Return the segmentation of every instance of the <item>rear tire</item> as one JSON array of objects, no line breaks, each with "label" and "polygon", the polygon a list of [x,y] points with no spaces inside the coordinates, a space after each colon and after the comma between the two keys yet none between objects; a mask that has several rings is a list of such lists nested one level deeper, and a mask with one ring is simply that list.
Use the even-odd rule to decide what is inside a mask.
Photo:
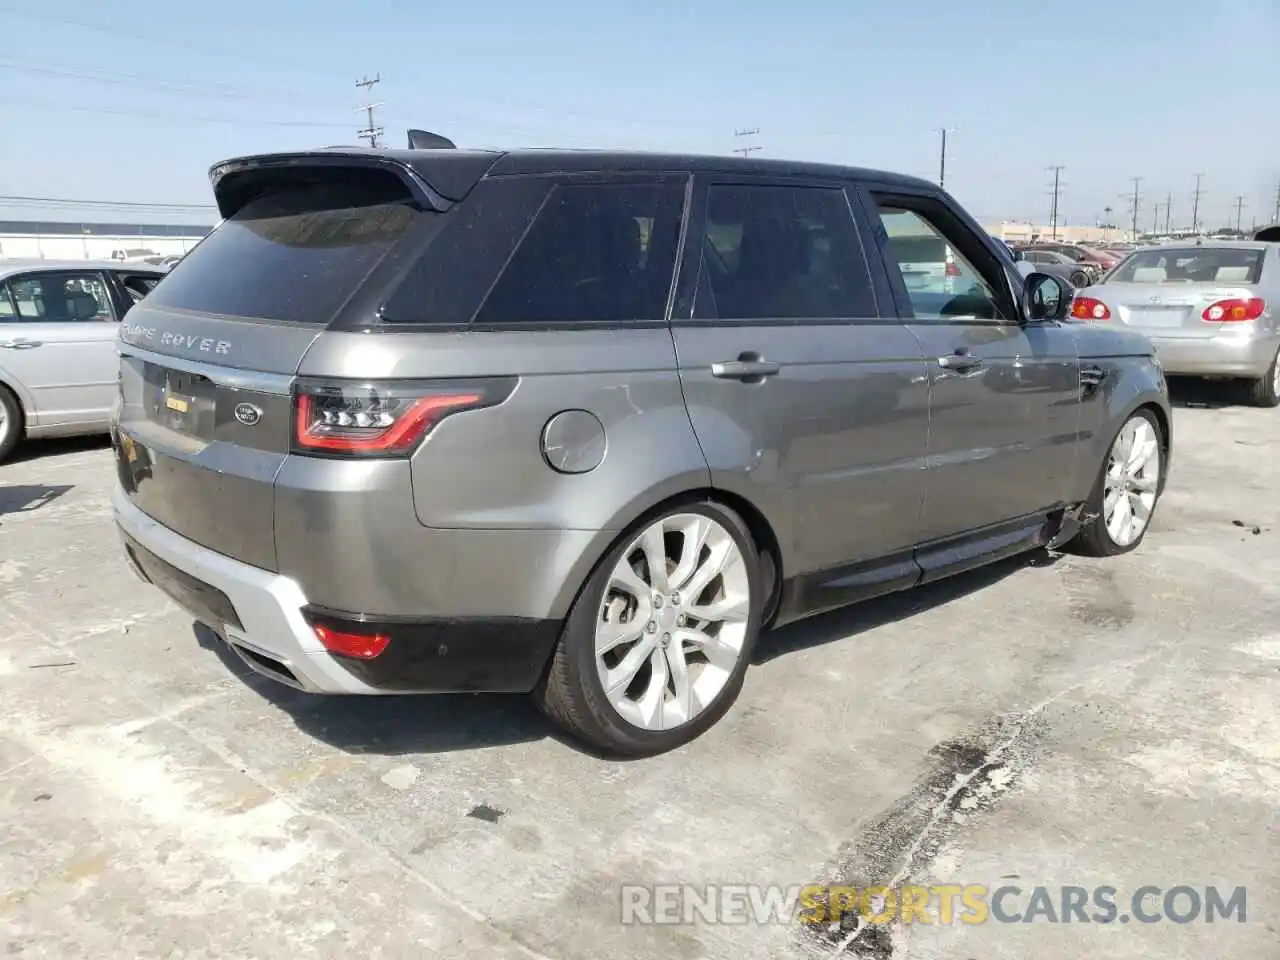
[{"label": "rear tire", "polygon": [[1265,374],[1260,378],[1243,381],[1242,385],[1245,399],[1249,405],[1264,408],[1272,408],[1280,406],[1280,354],[1279,352]]},{"label": "rear tire", "polygon": [[1137,548],[1144,539],[1162,492],[1167,457],[1163,432],[1154,413],[1148,409],[1139,409],[1128,418],[1117,432],[1102,463],[1092,492],[1084,508],[1084,513],[1092,517],[1064,548],[1071,552],[1094,557],[1108,557],[1127,553]]},{"label": "rear tire", "polygon": [[0,462],[5,461],[15,448],[23,435],[23,414],[22,409],[15,396],[4,386],[0,386]]},{"label": "rear tire", "polygon": [[560,727],[608,755],[644,758],[666,752],[694,740],[724,716],[739,695],[760,627],[764,591],[758,554],[749,530],[739,516],[712,500],[678,505],[641,521],[614,545],[592,573],[572,607],[550,665],[534,696],[541,710]]},{"label": "rear tire", "polygon": [[1071,274],[1068,282],[1077,289],[1089,286],[1091,282],[1088,274],[1082,271],[1076,271]]}]

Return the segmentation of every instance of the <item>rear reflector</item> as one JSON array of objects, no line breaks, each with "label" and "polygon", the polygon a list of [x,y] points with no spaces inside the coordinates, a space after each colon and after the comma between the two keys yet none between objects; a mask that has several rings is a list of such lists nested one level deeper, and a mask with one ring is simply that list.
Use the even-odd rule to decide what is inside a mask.
[{"label": "rear reflector", "polygon": [[1108,320],[1111,316],[1109,308],[1103,302],[1091,297],[1075,297],[1072,302],[1071,313],[1073,318],[1085,320]]},{"label": "rear reflector", "polygon": [[374,659],[384,652],[390,643],[390,636],[381,633],[363,634],[339,631],[327,626],[317,624],[312,627],[316,636],[330,653],[341,656],[365,660]]},{"label": "rear reflector", "polygon": [[1202,319],[1208,322],[1232,322],[1251,321],[1260,318],[1266,307],[1265,301],[1260,298],[1233,298],[1219,301],[1206,309],[1202,315]]}]

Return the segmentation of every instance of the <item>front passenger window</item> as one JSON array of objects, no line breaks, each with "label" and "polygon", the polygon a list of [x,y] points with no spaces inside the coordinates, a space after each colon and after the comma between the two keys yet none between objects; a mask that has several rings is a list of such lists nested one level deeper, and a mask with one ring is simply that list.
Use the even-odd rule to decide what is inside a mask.
[{"label": "front passenger window", "polygon": [[880,209],[881,219],[888,235],[888,266],[897,266],[910,300],[915,318],[925,320],[1004,319],[995,291],[974,266],[949,242],[944,234],[926,218],[914,211],[882,205]]}]

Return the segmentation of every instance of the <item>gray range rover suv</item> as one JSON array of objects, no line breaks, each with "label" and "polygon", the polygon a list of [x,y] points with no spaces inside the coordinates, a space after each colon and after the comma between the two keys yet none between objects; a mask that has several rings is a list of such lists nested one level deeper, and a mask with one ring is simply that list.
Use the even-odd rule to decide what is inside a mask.
[{"label": "gray range rover suv", "polygon": [[[228,160],[210,171],[222,222],[132,311],[121,330],[120,396],[113,427],[118,473],[114,511],[133,569],[218,633],[258,673],[311,693],[532,692],[551,718],[609,754],[651,755],[696,738],[730,709],[763,629],[1039,547],[1071,544],[1092,556],[1124,553],[1141,542],[1165,480],[1171,437],[1165,378],[1142,335],[1068,320],[1069,293],[1054,277],[1018,274],[1013,261],[942,189],[918,179],[859,169],[777,161],[599,152],[339,149]],[[908,237],[942,237],[946,269],[904,268],[897,254]]]}]

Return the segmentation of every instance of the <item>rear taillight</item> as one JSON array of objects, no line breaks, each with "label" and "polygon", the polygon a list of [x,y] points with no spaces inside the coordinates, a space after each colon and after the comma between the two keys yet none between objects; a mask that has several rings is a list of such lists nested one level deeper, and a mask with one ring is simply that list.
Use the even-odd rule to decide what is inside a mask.
[{"label": "rear taillight", "polygon": [[1084,320],[1108,320],[1112,316],[1109,308],[1101,301],[1091,297],[1075,297],[1072,302],[1071,313],[1073,318]]},{"label": "rear taillight", "polygon": [[945,266],[945,275],[948,277],[957,277],[961,276],[961,271],[956,263],[948,261]]},{"label": "rear taillight", "polygon": [[442,419],[460,412],[492,406],[504,401],[516,384],[514,377],[463,381],[382,381],[370,382],[299,379],[294,388],[293,452],[305,455],[339,457],[401,457],[410,455],[425,437]]},{"label": "rear taillight", "polygon": [[387,634],[378,632],[361,633],[338,630],[329,626],[316,624],[312,630],[328,652],[340,656],[364,660],[374,659],[383,653],[392,641]]},{"label": "rear taillight", "polygon": [[1260,318],[1265,310],[1266,306],[1265,301],[1260,298],[1231,298],[1216,302],[1203,311],[1202,319],[1208,322],[1229,322],[1252,321]]}]

